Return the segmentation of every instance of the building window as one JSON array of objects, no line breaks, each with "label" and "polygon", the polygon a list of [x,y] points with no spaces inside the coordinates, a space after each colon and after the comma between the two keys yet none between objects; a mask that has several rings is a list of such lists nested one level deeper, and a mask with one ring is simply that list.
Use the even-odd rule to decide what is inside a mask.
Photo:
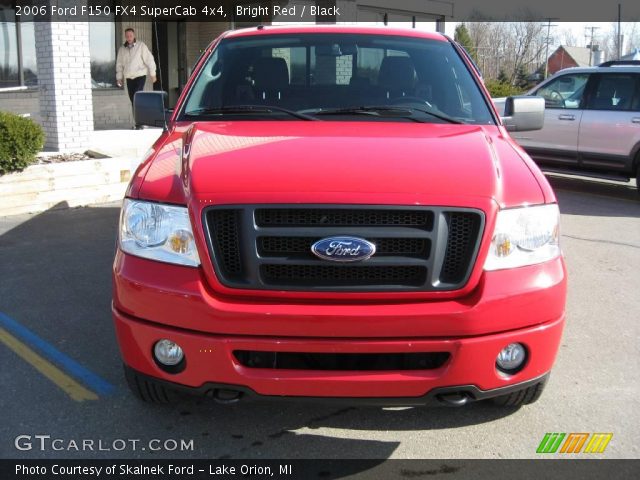
[{"label": "building window", "polygon": [[90,57],[92,88],[116,88],[115,70],[116,60],[116,44],[115,23],[107,21],[89,22],[89,35]]},{"label": "building window", "polygon": [[16,22],[15,11],[12,7],[0,6],[0,88],[23,86],[37,86],[37,66],[35,45],[34,22]]},{"label": "building window", "polygon": [[38,85],[37,62],[35,40],[35,26],[34,22],[19,22],[18,24],[21,42],[21,52],[23,79],[23,85],[34,87]]},{"label": "building window", "polygon": [[0,87],[20,86],[19,75],[17,37],[17,31],[14,11],[0,6]]}]

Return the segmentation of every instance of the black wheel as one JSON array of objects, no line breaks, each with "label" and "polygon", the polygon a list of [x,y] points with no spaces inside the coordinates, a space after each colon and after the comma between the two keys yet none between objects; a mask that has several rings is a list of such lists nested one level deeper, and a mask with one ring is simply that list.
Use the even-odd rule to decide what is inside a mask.
[{"label": "black wheel", "polygon": [[636,189],[639,196],[640,194],[640,166],[638,166],[636,173]]},{"label": "black wheel", "polygon": [[540,397],[546,385],[546,380],[534,385],[512,393],[492,398],[491,401],[494,405],[502,407],[518,407],[536,402]]},{"label": "black wheel", "polygon": [[143,402],[157,404],[166,404],[175,403],[181,400],[182,396],[177,392],[166,387],[158,382],[149,379],[138,374],[133,370],[125,367],[124,370],[127,383],[134,396]]}]

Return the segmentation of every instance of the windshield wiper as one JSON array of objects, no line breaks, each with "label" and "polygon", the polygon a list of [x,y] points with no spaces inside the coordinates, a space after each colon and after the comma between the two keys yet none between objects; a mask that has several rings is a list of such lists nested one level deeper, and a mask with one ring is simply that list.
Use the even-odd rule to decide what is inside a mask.
[{"label": "windshield wiper", "polygon": [[313,113],[313,115],[366,115],[380,117],[390,117],[403,118],[422,123],[425,122],[413,116],[411,110],[407,108],[403,108],[383,106],[355,106],[353,107],[326,109],[321,109]]},{"label": "windshield wiper", "polygon": [[321,109],[314,113],[314,115],[367,115],[406,118],[425,124],[425,120],[414,117],[413,113],[417,112],[426,114],[444,121],[448,123],[459,124],[464,124],[464,122],[449,116],[418,108],[409,106],[372,106],[362,106],[331,109]]},{"label": "windshield wiper", "polygon": [[285,113],[296,118],[309,121],[316,121],[320,120],[312,116],[277,106],[267,105],[227,105],[225,106],[197,109],[185,113],[186,115],[193,116],[203,115],[224,114],[264,113]]},{"label": "windshield wiper", "polygon": [[466,124],[466,122],[447,115],[441,113],[437,113],[430,110],[427,110],[414,107],[404,107],[411,110],[411,111],[423,113],[434,117],[444,121],[448,123],[457,124]]}]

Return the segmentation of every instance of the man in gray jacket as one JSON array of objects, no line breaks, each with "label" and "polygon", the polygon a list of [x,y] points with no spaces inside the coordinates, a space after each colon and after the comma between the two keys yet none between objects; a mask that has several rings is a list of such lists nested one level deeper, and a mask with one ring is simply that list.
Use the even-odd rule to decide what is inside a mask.
[{"label": "man in gray jacket", "polygon": [[126,42],[118,49],[116,64],[116,79],[118,87],[122,87],[125,79],[128,93],[132,106],[135,93],[144,89],[147,73],[150,76],[152,83],[156,83],[156,65],[152,54],[146,45],[142,42],[136,40],[134,28],[127,28],[125,31],[125,36]]}]

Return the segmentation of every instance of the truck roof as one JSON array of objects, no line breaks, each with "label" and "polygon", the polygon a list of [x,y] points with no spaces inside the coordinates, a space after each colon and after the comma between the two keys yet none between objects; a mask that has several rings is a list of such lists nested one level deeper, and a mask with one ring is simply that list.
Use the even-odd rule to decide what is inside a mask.
[{"label": "truck roof", "polygon": [[577,67],[573,67],[565,68],[556,72],[553,76],[555,76],[561,73],[563,74],[571,72],[572,73],[614,73],[617,71],[629,72],[630,71],[636,73],[640,72],[640,65],[611,65],[609,66],[597,66]]},{"label": "truck roof", "polygon": [[447,37],[440,33],[427,31],[416,29],[391,27],[385,26],[365,26],[343,25],[280,25],[276,26],[268,25],[261,25],[259,26],[228,31],[223,35],[227,38],[258,35],[289,34],[330,33],[387,35],[411,37],[422,38],[434,40],[447,41]]}]

